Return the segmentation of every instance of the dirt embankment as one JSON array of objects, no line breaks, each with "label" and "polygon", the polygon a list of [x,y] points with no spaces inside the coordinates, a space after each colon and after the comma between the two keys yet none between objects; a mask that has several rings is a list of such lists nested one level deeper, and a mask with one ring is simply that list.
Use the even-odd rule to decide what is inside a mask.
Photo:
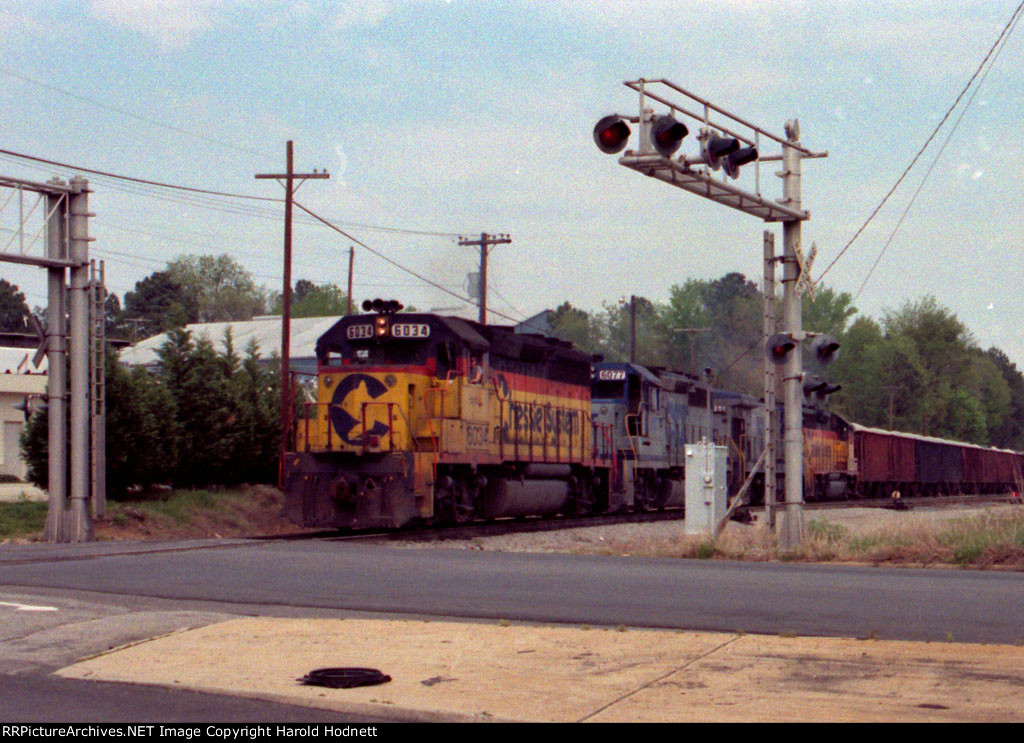
[{"label": "dirt embankment", "polygon": [[230,538],[299,533],[304,530],[288,521],[282,514],[283,496],[279,489],[265,485],[256,485],[221,491],[176,491],[165,496],[130,502],[110,502],[107,515],[94,521],[94,533],[98,540],[137,540],[203,538]]}]

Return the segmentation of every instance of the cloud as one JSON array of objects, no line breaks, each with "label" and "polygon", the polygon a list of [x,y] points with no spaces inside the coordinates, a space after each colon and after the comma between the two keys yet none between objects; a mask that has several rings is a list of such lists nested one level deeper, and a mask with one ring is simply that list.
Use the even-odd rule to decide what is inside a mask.
[{"label": "cloud", "polygon": [[212,26],[211,13],[223,4],[223,0],[91,0],[89,10],[94,16],[115,26],[132,30],[157,42],[164,51],[183,48],[194,38],[201,35]]}]

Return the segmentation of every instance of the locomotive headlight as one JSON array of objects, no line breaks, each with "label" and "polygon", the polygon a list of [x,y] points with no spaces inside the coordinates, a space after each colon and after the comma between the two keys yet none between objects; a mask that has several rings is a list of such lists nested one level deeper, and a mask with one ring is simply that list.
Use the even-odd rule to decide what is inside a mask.
[{"label": "locomotive headlight", "polygon": [[382,316],[378,316],[375,321],[375,333],[377,337],[383,337],[387,335],[388,329],[388,322],[386,317]]}]

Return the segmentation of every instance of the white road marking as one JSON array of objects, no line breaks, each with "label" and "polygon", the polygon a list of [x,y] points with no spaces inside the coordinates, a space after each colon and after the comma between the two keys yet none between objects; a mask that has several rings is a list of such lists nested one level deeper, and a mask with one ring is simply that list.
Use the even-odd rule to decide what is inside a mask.
[{"label": "white road marking", "polygon": [[19,611],[58,611],[58,607],[28,605],[6,602],[0,602],[0,606],[6,606],[13,607]]}]

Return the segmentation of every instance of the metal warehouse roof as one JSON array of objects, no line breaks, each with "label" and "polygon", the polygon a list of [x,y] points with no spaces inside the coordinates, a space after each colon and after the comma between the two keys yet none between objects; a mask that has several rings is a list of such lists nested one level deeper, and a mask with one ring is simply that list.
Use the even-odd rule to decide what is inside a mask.
[{"label": "metal warehouse roof", "polygon": [[[184,328],[191,332],[193,339],[203,338],[211,342],[219,353],[225,350],[225,335],[229,328],[235,352],[243,358],[251,341],[255,340],[260,358],[268,359],[274,354],[280,354],[282,321],[280,316],[265,316],[246,321],[189,324]],[[315,359],[315,346],[318,338],[339,320],[339,315],[329,317],[291,318],[290,356],[294,359]],[[124,364],[151,366],[158,362],[158,349],[168,341],[168,332],[144,340],[120,352],[120,359]]]}]

